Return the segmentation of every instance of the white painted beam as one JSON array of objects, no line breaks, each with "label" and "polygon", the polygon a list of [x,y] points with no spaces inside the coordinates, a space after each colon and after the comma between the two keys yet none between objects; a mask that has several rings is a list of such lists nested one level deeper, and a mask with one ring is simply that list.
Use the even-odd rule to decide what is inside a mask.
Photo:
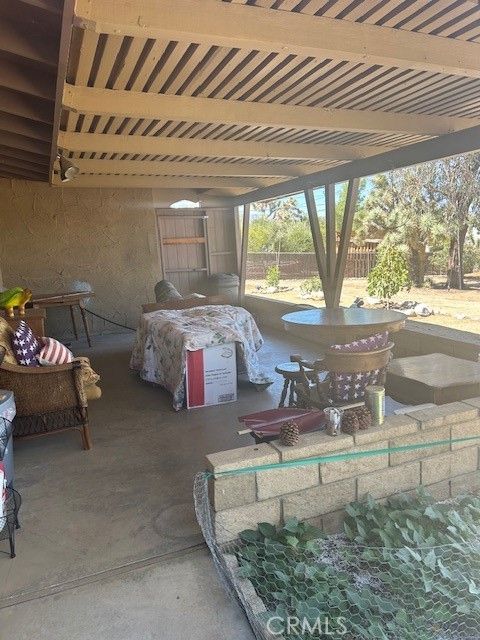
[{"label": "white painted beam", "polygon": [[425,135],[439,135],[472,126],[476,122],[468,118],[406,114],[375,111],[365,111],[250,102],[175,95],[160,94],[70,85],[64,86],[63,107],[75,113],[100,116],[210,123],[277,127],[310,130],[349,131],[375,133],[401,133]]},{"label": "white painted beam", "polygon": [[[59,131],[58,146],[70,151],[85,152],[131,154],[140,154],[235,158],[242,157],[267,159],[271,158],[309,160],[314,159],[344,161],[371,156],[379,152],[379,147],[356,145],[311,144],[212,140],[165,137],[129,135],[99,134]],[[382,151],[387,149],[382,147]]]},{"label": "white painted beam", "polygon": [[54,175],[53,185],[65,187],[116,188],[147,188],[170,189],[195,189],[236,188],[252,189],[273,184],[275,180],[269,179],[258,179],[214,177],[191,177],[145,176],[88,175],[82,174],[70,181],[65,183],[60,182],[58,175]]},{"label": "white painted beam", "polygon": [[126,0],[76,0],[76,25],[101,33],[138,37],[185,41],[247,49],[352,61],[362,63],[390,66],[480,78],[480,44],[363,23],[223,2],[216,0],[143,0],[137,3]]},{"label": "white painted beam", "polygon": [[282,177],[306,175],[314,171],[316,165],[308,164],[284,164],[258,163],[252,164],[236,163],[198,162],[140,161],[118,160],[75,159],[74,163],[80,169],[81,173],[110,175],[109,174],[166,176],[208,176],[213,177],[218,176],[257,177],[271,176]]}]

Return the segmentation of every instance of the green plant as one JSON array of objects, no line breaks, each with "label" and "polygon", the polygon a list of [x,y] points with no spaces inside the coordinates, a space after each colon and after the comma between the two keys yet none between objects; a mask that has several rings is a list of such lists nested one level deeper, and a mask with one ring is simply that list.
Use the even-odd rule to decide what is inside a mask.
[{"label": "green plant", "polygon": [[280,527],[261,522],[256,529],[243,531],[236,551],[241,577],[249,579],[266,606],[265,621],[277,616],[282,621],[292,616],[305,619],[311,628],[319,618],[327,616],[331,622],[342,618],[346,632],[321,634],[308,632],[284,634],[286,638],[314,639],[332,636],[355,640],[438,640],[445,638],[470,638],[480,625],[480,550],[478,541],[480,532],[480,498],[474,497],[464,498],[455,503],[437,504],[421,489],[415,496],[397,496],[380,505],[370,497],[364,502],[354,502],[346,508],[345,532],[350,544],[324,536],[317,528],[293,518]]},{"label": "green plant", "polygon": [[371,270],[368,276],[367,290],[370,295],[379,297],[387,302],[387,308],[390,306],[391,298],[403,289],[410,289],[411,285],[407,260],[399,250],[392,246],[387,246],[381,251],[375,267]]},{"label": "green plant", "polygon": [[280,281],[280,270],[277,265],[273,265],[268,267],[266,271],[265,279],[268,286],[278,288]]},{"label": "green plant", "polygon": [[301,293],[306,294],[310,294],[316,292],[322,291],[322,284],[320,279],[317,275],[312,277],[307,279],[301,283],[300,288]]}]

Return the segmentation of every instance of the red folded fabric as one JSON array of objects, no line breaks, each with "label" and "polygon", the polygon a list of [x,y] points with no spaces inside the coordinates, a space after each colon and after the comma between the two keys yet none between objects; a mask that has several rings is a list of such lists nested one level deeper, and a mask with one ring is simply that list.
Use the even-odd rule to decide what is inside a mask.
[{"label": "red folded fabric", "polygon": [[288,420],[293,420],[298,424],[300,433],[304,433],[320,429],[325,426],[326,420],[324,412],[319,410],[309,411],[309,410],[294,408],[278,408],[246,415],[239,417],[238,420],[243,423],[245,427],[253,431],[259,436],[266,435],[279,435],[282,424]]}]

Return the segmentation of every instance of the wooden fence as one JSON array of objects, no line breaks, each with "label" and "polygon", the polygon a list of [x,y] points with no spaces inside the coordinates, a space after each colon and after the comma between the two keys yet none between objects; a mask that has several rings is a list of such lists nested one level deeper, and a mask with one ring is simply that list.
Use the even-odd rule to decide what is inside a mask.
[{"label": "wooden fence", "polygon": [[[280,275],[282,279],[301,279],[318,275],[316,259],[313,252],[307,253],[279,253],[279,260]],[[376,250],[365,247],[350,246],[348,253],[345,274],[345,278],[365,278],[373,267],[375,263]],[[268,268],[277,264],[277,254],[269,252],[260,252],[258,253],[249,253],[247,260],[247,279],[263,279]]]}]

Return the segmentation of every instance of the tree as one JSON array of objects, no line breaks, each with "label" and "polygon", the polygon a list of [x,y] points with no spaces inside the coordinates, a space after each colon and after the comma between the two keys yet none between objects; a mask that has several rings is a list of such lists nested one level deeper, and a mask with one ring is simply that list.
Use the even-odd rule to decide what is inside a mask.
[{"label": "tree", "polygon": [[428,248],[448,244],[448,287],[463,288],[462,256],[466,237],[470,229],[478,224],[480,216],[480,153],[427,163],[402,170],[379,175],[373,179],[372,188],[357,219],[354,229],[357,238],[371,236],[382,239],[384,245],[390,244],[404,248],[408,253],[412,278],[417,287],[423,284],[428,258]]},{"label": "tree", "polygon": [[391,298],[395,295],[402,289],[409,289],[411,285],[407,261],[402,253],[396,247],[390,246],[382,250],[375,266],[370,272],[368,278],[367,290],[370,295],[379,297],[387,302],[387,309],[390,306]]},{"label": "tree", "polygon": [[248,247],[250,252],[260,252],[272,250],[274,243],[274,227],[271,221],[267,219],[264,215],[251,220],[249,227]]},{"label": "tree", "polygon": [[467,235],[472,228],[478,226],[480,215],[480,153],[459,156],[434,163],[435,167],[435,189],[438,194],[442,217],[447,233],[449,254],[447,272],[447,287],[462,289],[464,285],[463,278],[464,274],[463,261],[464,248]]},{"label": "tree", "polygon": [[293,223],[300,221],[304,218],[304,214],[299,207],[294,197],[288,197],[282,199],[256,203],[255,208],[263,212],[268,220],[271,220],[274,224],[274,244],[276,248],[277,256],[277,266],[279,265],[280,257],[280,253],[289,229]]}]

